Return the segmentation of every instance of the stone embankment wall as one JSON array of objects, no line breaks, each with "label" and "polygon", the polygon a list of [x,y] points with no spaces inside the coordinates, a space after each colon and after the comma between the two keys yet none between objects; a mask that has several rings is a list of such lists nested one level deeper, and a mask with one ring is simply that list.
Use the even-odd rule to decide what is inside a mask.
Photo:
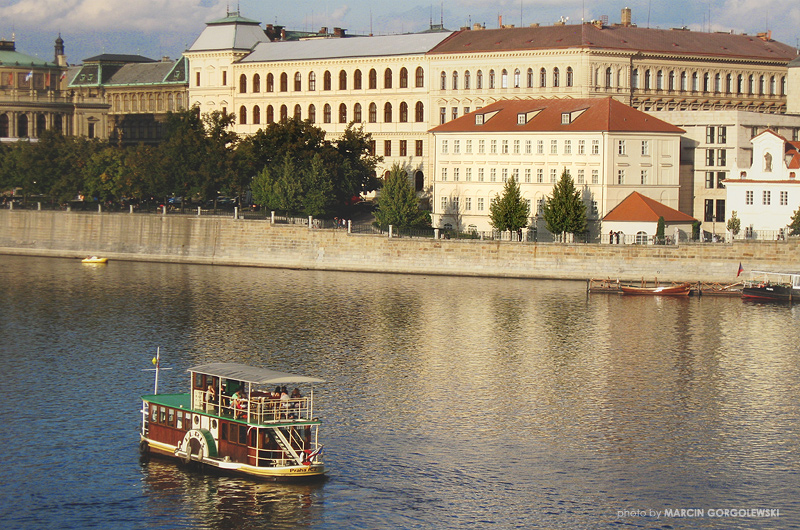
[{"label": "stone embankment wall", "polygon": [[625,281],[648,280],[734,283],[740,261],[746,270],[765,270],[783,272],[800,270],[800,239],[792,237],[785,241],[738,241],[731,244],[691,244],[672,246],[528,243],[466,240],[439,240],[348,234],[346,230],[315,229],[294,225],[271,225],[268,221],[172,215],[86,213],[8,210],[0,210],[0,253],[60,257],[81,257],[99,255],[117,260],[128,260],[325,270],[581,280],[607,278]]}]

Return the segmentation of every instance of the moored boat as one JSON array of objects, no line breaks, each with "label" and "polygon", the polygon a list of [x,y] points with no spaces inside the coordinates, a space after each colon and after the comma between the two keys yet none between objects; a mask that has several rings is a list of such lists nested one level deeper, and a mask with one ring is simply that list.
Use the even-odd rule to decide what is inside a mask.
[{"label": "moored boat", "polygon": [[108,259],[108,258],[103,257],[91,256],[92,257],[87,257],[81,260],[83,264],[103,264],[107,263]]},{"label": "moored boat", "polygon": [[620,288],[623,294],[644,295],[677,296],[688,296],[691,291],[691,284],[687,283],[666,286],[648,287],[638,287],[625,285],[621,285]]},{"label": "moored boat", "polygon": [[190,368],[190,392],[177,394],[155,394],[142,396],[142,429],[140,439],[140,452],[177,459],[185,463],[195,462],[225,472],[270,480],[295,479],[321,477],[325,472],[318,432],[321,421],[314,416],[313,386],[307,396],[300,395],[299,390],[291,396],[270,392],[270,387],[290,385],[311,385],[324,382],[320,379],[259,368],[236,363],[213,363]]},{"label": "moored boat", "polygon": [[745,281],[742,291],[742,298],[745,299],[766,301],[789,302],[800,300],[800,273],[780,273],[760,271],[752,271],[749,280]]}]

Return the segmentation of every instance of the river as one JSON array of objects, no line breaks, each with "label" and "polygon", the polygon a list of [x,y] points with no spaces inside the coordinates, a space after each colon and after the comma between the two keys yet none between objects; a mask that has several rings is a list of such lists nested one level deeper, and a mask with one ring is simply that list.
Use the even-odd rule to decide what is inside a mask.
[{"label": "river", "polygon": [[[800,524],[800,306],[752,304],[736,298],[707,297],[680,299],[589,294],[581,282],[365,274],[110,261],[106,266],[85,266],[79,260],[0,256],[0,357],[6,385],[0,415],[4,465],[0,469],[0,518],[8,528],[237,528],[241,529],[548,528],[789,528]],[[139,461],[140,395],[153,391],[152,356],[161,348],[160,392],[185,391],[189,366],[214,361],[238,361],[327,379],[315,391],[329,477],[324,482],[295,485],[262,483],[198,472],[161,460]]]}]

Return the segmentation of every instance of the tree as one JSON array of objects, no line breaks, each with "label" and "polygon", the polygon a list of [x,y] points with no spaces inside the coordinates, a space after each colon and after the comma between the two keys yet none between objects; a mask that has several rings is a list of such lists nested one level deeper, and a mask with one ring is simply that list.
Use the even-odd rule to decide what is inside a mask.
[{"label": "tree", "polygon": [[793,214],[791,218],[791,222],[789,225],[790,231],[790,235],[800,235],[800,208],[798,208]]},{"label": "tree", "polygon": [[419,209],[419,204],[415,193],[410,184],[407,171],[395,162],[391,168],[379,195],[375,214],[378,225],[384,229],[390,225],[402,229],[431,227],[430,215],[426,212]]},{"label": "tree", "polygon": [[516,231],[528,225],[530,213],[530,208],[526,200],[522,199],[520,189],[514,177],[507,179],[502,195],[495,196],[492,200],[490,206],[490,222],[494,229],[500,231]]},{"label": "tree", "polygon": [[663,244],[665,237],[665,220],[663,216],[660,216],[657,222],[656,237],[656,242]]},{"label": "tree", "polygon": [[734,236],[738,235],[741,229],[741,222],[737,215],[737,211],[732,211],[731,216],[726,225],[727,230],[731,232]]},{"label": "tree", "polygon": [[584,232],[587,226],[586,213],[586,206],[580,197],[580,193],[575,187],[573,181],[566,169],[562,173],[560,180],[556,183],[553,189],[553,194],[544,201],[543,210],[543,216],[547,230],[554,234],[569,233],[575,234]]}]

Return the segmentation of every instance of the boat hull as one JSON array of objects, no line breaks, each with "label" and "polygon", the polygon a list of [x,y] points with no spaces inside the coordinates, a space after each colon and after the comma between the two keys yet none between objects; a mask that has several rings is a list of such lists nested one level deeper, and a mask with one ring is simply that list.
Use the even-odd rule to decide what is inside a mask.
[{"label": "boat hull", "polygon": [[781,302],[791,302],[793,299],[793,289],[788,286],[763,286],[745,287],[742,291],[742,298],[744,299]]},{"label": "boat hull", "polygon": [[315,463],[307,465],[299,466],[259,467],[233,461],[223,458],[218,458],[196,454],[186,454],[178,447],[141,436],[140,451],[143,457],[153,456],[189,465],[196,465],[225,474],[241,476],[270,481],[300,481],[320,479],[324,478],[325,468],[324,463]]},{"label": "boat hull", "polygon": [[691,288],[687,283],[683,285],[658,287],[646,287],[620,286],[621,291],[625,294],[632,295],[671,296],[687,296],[690,294]]}]

